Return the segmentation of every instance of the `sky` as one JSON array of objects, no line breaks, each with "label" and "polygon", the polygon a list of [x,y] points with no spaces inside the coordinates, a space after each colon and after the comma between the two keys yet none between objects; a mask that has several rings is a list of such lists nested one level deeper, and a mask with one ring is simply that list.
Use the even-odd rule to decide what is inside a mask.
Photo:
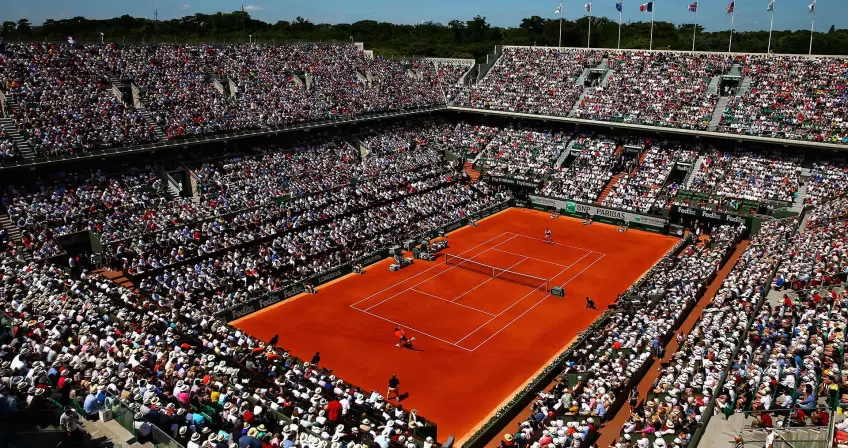
[{"label": "sky", "polygon": [[[452,20],[468,20],[479,14],[495,25],[514,27],[519,25],[522,18],[537,15],[554,19],[559,0],[266,0],[244,0],[245,9],[255,18],[269,22],[288,20],[301,16],[315,23],[350,23],[360,20],[373,20],[407,24],[428,21],[447,23]],[[59,19],[81,16],[96,19],[103,19],[128,14],[138,17],[153,17],[154,8],[158,10],[160,20],[198,13],[230,12],[241,9],[241,0],[3,0],[0,4],[0,21],[28,18],[33,24],[40,24],[48,18]],[[807,8],[811,0],[775,0],[774,29],[809,29],[812,16]],[[768,30],[771,14],[765,11],[770,0],[736,0],[735,29],[740,31],[757,30]],[[816,0],[816,31],[826,31],[832,24],[839,28],[848,28],[848,0]],[[732,0],[698,0],[698,22],[709,31],[729,29],[731,16],[725,12],[725,7]],[[687,6],[696,0],[655,0],[655,21],[669,21],[675,23],[693,23],[696,14],[689,12]],[[639,4],[649,0],[623,0],[623,21],[650,21],[650,13],[639,13]],[[589,0],[564,0],[563,18],[574,19],[587,15],[584,6]],[[605,16],[617,21],[616,0],[593,0],[593,15]]]}]

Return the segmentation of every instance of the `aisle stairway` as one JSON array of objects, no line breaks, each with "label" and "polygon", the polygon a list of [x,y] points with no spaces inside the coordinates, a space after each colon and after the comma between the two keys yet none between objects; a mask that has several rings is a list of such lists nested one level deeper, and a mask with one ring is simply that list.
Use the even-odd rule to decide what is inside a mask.
[{"label": "aisle stairway", "polygon": [[5,229],[9,241],[13,241],[17,243],[22,242],[22,234],[19,227],[13,223],[9,215],[3,212],[0,216],[0,226]]},{"label": "aisle stairway", "polygon": [[153,117],[147,109],[143,107],[138,107],[137,109],[142,115],[148,123],[152,125],[157,137],[161,141],[166,141],[166,135],[159,124],[153,119]]},{"label": "aisle stairway", "polygon": [[748,92],[749,90],[750,92],[750,87],[752,82],[752,78],[747,76],[743,77],[739,88],[737,92],[737,96],[742,96]]},{"label": "aisle stairway", "polygon": [[560,155],[554,165],[554,168],[559,169],[563,164],[570,154],[573,149],[573,145],[576,140],[572,139],[568,144],[566,148]]},{"label": "aisle stairway", "polygon": [[83,429],[87,432],[91,439],[86,446],[103,448],[108,447],[154,448],[154,444],[150,442],[143,443],[139,443],[134,435],[120,424],[119,422],[113,419],[108,421],[89,421],[85,420],[81,421]]},{"label": "aisle stairway", "polygon": [[731,97],[720,97],[718,102],[713,112],[708,128],[709,131],[715,131],[720,123],[722,117],[726,106],[730,98]]},{"label": "aisle stairway", "polygon": [[35,154],[27,141],[20,132],[11,118],[5,117],[0,117],[0,125],[15,144],[23,160],[30,160],[35,158]]},{"label": "aisle stairway", "polygon": [[567,116],[570,118],[575,117],[585,96],[587,92],[587,89],[584,89],[576,101],[572,106],[572,107]]},{"label": "aisle stairway", "polygon": [[695,177],[695,174],[699,172],[700,168],[703,163],[705,159],[705,155],[700,155],[696,160],[695,164],[691,168],[684,181],[684,189],[687,190],[691,189],[691,185]]},{"label": "aisle stairway", "polygon": [[465,162],[464,165],[463,170],[470,176],[471,180],[472,183],[477,181],[479,178],[481,174],[480,172],[473,169],[473,164],[470,162]]},{"label": "aisle stairway", "polygon": [[607,185],[597,200],[596,205],[600,206],[603,202],[606,197],[610,192],[621,177],[623,175],[620,173],[612,177],[612,178]]}]

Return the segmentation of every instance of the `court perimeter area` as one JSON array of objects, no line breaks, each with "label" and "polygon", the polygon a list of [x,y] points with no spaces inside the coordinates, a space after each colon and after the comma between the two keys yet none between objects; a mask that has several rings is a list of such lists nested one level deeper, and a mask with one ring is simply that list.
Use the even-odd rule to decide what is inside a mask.
[{"label": "court perimeter area", "polygon": [[[263,341],[279,333],[280,345],[302,359],[309,359],[318,350],[323,364],[345,379],[361,387],[385,394],[388,380],[394,372],[401,381],[400,393],[410,393],[403,405],[438,423],[440,440],[454,434],[460,441],[562,350],[603,311],[616,297],[660,259],[678,239],[641,231],[617,232],[617,227],[602,224],[582,225],[579,219],[561,217],[554,221],[544,212],[513,208],[481,220],[479,227],[466,227],[450,233],[447,254],[462,257],[446,265],[443,253],[433,263],[419,260],[399,272],[389,272],[390,259],[368,267],[366,275],[353,274],[323,286],[316,295],[301,295],[231,323]],[[395,326],[402,326],[409,336],[416,337],[415,350],[397,348],[393,333]],[[567,297],[552,297],[537,279],[549,279],[549,286],[564,285]],[[545,227],[552,229],[555,245],[543,243]],[[592,297],[600,310],[585,310],[585,296]],[[509,270],[515,274],[495,270],[493,277],[487,266]]]}]

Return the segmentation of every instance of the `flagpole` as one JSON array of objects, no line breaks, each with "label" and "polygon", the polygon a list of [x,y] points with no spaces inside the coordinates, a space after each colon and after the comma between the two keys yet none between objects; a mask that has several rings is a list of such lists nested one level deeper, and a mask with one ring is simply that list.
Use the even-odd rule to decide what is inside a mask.
[{"label": "flagpole", "polygon": [[770,29],[769,34],[768,45],[767,54],[770,54],[770,49],[772,37],[773,24],[774,14],[774,9],[776,1],[777,0],[772,0],[770,4],[771,8],[771,14]]},{"label": "flagpole", "polygon": [[695,18],[695,23],[693,31],[692,48],[692,52],[696,51],[695,50],[695,43],[698,20],[697,18],[698,10],[697,2],[696,1]]},{"label": "flagpole", "polygon": [[653,33],[654,21],[654,5],[651,5],[651,13],[652,11],[651,20],[650,41],[649,46],[649,50],[652,50]]},{"label": "flagpole", "polygon": [[728,51],[729,54],[731,52],[732,44],[732,40],[734,28],[735,10],[736,10],[735,5],[735,0],[734,0],[732,4],[733,4],[731,23],[730,36]]},{"label": "flagpole", "polygon": [[591,47],[591,30],[592,10],[592,4],[590,0],[589,7],[589,13],[590,11],[589,18],[588,30],[587,49]]},{"label": "flagpole", "polygon": [[814,27],[816,8],[815,9],[816,4],[816,0],[813,0],[812,7],[813,5],[813,7],[812,11],[813,15],[811,23],[811,29],[810,42],[809,47],[808,56],[811,55],[812,51],[813,37],[814,31]]},{"label": "flagpole", "polygon": [[[621,50],[620,49],[621,32],[622,16],[622,11],[619,11],[619,18],[618,37],[618,42],[617,49]],[[622,8],[623,10],[623,5]]]},{"label": "flagpole", "polygon": [[559,11],[560,18],[559,23],[559,35],[558,48],[562,47],[561,43],[562,35],[562,7],[563,3],[562,1],[560,2]]}]

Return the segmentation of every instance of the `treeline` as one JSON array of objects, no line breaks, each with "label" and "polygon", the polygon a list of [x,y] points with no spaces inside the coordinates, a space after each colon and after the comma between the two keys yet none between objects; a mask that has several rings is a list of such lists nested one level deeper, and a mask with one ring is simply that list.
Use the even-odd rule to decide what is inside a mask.
[{"label": "treeline", "polygon": [[[108,20],[92,20],[81,17],[59,20],[48,20],[40,26],[32,25],[27,19],[2,23],[2,37],[7,41],[62,41],[71,35],[79,42],[100,42],[102,32],[105,41],[122,43],[151,42],[205,42],[228,43],[253,41],[267,43],[291,41],[350,41],[363,42],[378,55],[390,57],[403,56],[461,57],[482,60],[498,44],[556,46],[559,38],[559,20],[535,16],[523,19],[519,27],[507,28],[493,26],[481,15],[467,21],[454,20],[446,24],[428,22],[416,25],[404,25],[366,20],[348,24],[315,24],[301,16],[294,20],[269,23],[252,18],[247,12],[238,11],[231,13],[197,14],[174,19],[157,21],[126,15]],[[674,25],[668,22],[654,22],[654,49],[691,50],[693,24]],[[771,50],[776,53],[807,54],[809,44],[809,31],[774,31]],[[845,54],[848,50],[848,30],[837,30],[831,25],[828,31],[814,34],[813,54]],[[618,23],[603,17],[594,17],[592,23],[591,47],[617,48],[618,43]],[[636,22],[623,25],[621,29],[621,48],[646,49],[649,45],[650,22]],[[734,32],[733,51],[765,53],[767,49],[768,31]],[[564,20],[562,26],[562,45],[572,47],[587,46],[588,16],[574,21]],[[699,25],[695,49],[705,51],[728,51],[729,31],[705,32]]]}]

